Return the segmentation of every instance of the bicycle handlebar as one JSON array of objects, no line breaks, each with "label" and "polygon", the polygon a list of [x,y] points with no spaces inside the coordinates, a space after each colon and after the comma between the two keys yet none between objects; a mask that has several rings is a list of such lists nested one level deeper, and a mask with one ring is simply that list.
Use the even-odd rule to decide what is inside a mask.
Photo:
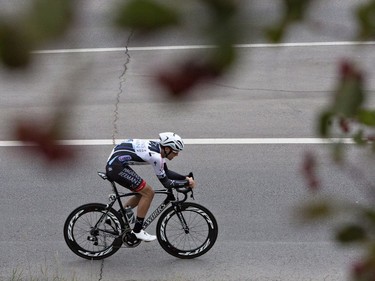
[{"label": "bicycle handlebar", "polygon": [[181,193],[186,194],[191,191],[192,191],[192,188],[190,187],[175,187],[175,189],[176,191]]},{"label": "bicycle handlebar", "polygon": [[[193,189],[190,187],[176,187],[175,190],[180,193],[183,193],[185,197],[186,200],[187,194],[187,193],[191,192],[191,198],[194,198],[193,193]],[[189,177],[193,178],[194,180],[194,176],[192,172],[190,172],[188,176]]]}]

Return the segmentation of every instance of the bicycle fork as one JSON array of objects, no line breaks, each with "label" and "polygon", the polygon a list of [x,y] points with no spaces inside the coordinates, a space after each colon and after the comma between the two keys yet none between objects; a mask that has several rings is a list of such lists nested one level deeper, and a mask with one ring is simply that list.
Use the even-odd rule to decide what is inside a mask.
[{"label": "bicycle fork", "polygon": [[175,204],[177,205],[174,205],[174,208],[178,218],[179,218],[179,219],[181,223],[183,231],[184,229],[185,234],[189,234],[189,228],[183,215],[181,211],[181,206],[179,204]]}]

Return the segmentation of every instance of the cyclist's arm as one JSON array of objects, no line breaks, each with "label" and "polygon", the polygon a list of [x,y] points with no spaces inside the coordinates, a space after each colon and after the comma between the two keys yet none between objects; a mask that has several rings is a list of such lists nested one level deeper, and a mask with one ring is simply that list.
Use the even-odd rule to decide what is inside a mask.
[{"label": "cyclist's arm", "polygon": [[[149,153],[150,158],[148,160],[149,163],[153,165],[155,173],[158,178],[163,186],[168,189],[171,188],[182,187],[186,187],[190,185],[190,183],[189,179],[176,173],[169,170],[168,174],[165,169],[165,161],[161,158],[160,154],[154,153]],[[176,176],[177,178],[174,177]]]},{"label": "cyclist's arm", "polygon": [[165,162],[164,165],[164,169],[168,178],[174,180],[184,181],[185,179],[187,182],[188,183],[184,186],[190,186],[188,187],[194,188],[195,186],[195,182],[193,178],[188,176],[184,176],[173,171],[169,170]]},{"label": "cyclist's arm", "polygon": [[186,180],[186,176],[184,176],[178,173],[168,169],[167,165],[168,164],[164,163],[164,170],[168,178],[174,180]]},{"label": "cyclist's arm", "polygon": [[183,187],[189,186],[189,180],[185,179],[186,180],[173,180],[167,177],[167,176],[164,172],[164,175],[158,175],[158,178],[164,187],[168,189],[170,188]]}]

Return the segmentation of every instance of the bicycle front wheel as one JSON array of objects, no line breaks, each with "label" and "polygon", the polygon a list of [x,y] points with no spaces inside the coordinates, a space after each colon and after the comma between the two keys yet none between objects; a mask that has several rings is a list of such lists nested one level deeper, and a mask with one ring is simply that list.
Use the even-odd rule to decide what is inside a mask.
[{"label": "bicycle front wheel", "polygon": [[185,202],[180,205],[180,210],[177,212],[173,206],[169,208],[163,213],[158,221],[156,231],[158,240],[162,248],[170,254],[176,257],[184,259],[190,259],[195,258],[204,254],[211,249],[217,239],[218,231],[218,226],[215,218],[211,212],[206,208],[198,204],[190,202]]},{"label": "bicycle front wheel", "polygon": [[107,210],[106,205],[98,203],[90,203],[77,208],[68,217],[64,226],[64,238],[69,248],[77,255],[83,258],[98,260],[106,258],[118,251],[122,244],[121,235],[124,224],[119,214],[113,209]]}]

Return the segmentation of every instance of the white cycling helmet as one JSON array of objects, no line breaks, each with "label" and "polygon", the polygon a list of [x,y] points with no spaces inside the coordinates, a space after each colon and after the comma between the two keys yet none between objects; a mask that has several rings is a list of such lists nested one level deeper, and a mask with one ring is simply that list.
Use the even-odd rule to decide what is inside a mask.
[{"label": "white cycling helmet", "polygon": [[172,132],[164,132],[159,134],[160,141],[160,145],[165,147],[167,146],[172,148],[172,150],[179,152],[183,150],[184,146],[184,143],[180,136]]}]

